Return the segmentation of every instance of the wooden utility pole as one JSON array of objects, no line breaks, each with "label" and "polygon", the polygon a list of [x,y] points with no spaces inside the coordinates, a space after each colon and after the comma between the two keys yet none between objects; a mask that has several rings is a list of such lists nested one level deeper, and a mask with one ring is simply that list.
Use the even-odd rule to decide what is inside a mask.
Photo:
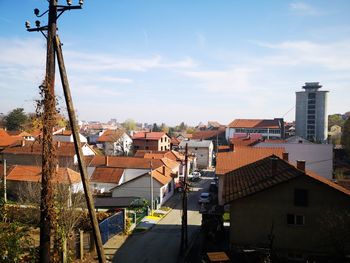
[{"label": "wooden utility pole", "polygon": [[7,177],[6,179],[7,173],[7,166],[6,168],[7,164],[6,159],[4,159],[3,162],[3,178],[4,176],[3,180],[4,194],[4,201],[6,204],[7,200]]},{"label": "wooden utility pole", "polygon": [[45,81],[43,85],[44,97],[43,129],[43,134],[42,149],[43,153],[42,160],[42,178],[41,199],[40,212],[41,210],[40,223],[40,262],[47,263],[51,262],[50,248],[53,208],[53,198],[52,179],[55,173],[56,159],[56,155],[53,140],[53,129],[55,124],[56,110],[56,103],[54,90],[55,80],[55,53],[54,42],[56,35],[57,25],[56,27],[57,15],[57,0],[50,0],[49,5],[49,9],[47,35],[47,46],[46,69]]},{"label": "wooden utility pole", "polygon": [[185,149],[185,167],[184,182],[184,186],[182,202],[182,219],[181,238],[181,249],[180,254],[183,254],[187,250],[188,246],[188,240],[187,221],[187,193],[189,189],[188,188],[187,180],[188,174],[188,145],[186,142]]},{"label": "wooden utility pole", "polygon": [[55,39],[55,45],[61,80],[62,85],[64,93],[66,104],[73,137],[74,144],[78,160],[78,164],[81,176],[90,219],[92,225],[96,247],[97,255],[98,253],[99,262],[106,262],[102,241],[100,233],[94,205],[92,195],[90,191],[87,172],[81,145],[78,126],[74,108],[67,75],[65,67],[61,45],[58,35]]}]

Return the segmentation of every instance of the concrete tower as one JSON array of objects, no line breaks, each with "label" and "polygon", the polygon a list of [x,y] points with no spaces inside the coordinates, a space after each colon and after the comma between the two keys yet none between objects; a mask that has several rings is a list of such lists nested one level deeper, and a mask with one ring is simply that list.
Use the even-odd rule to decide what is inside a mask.
[{"label": "concrete tower", "polygon": [[295,118],[296,124],[296,135],[312,141],[324,143],[327,141],[328,125],[327,105],[327,101],[328,91],[318,91],[322,86],[317,82],[306,82],[304,87],[302,87],[305,91],[296,92],[296,114]]}]

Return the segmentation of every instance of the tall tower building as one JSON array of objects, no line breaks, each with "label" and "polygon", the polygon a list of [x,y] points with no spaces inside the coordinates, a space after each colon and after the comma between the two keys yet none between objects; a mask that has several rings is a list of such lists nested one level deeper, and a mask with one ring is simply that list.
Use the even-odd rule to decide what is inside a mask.
[{"label": "tall tower building", "polygon": [[296,135],[312,141],[324,143],[327,141],[328,127],[327,103],[328,91],[322,91],[318,90],[322,87],[318,82],[306,82],[304,86],[302,87],[305,91],[296,92],[296,112],[295,121]]}]

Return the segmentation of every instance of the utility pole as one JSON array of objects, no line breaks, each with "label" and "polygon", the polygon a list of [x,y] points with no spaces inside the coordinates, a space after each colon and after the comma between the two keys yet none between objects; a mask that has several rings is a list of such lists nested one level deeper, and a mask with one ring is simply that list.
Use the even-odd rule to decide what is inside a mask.
[{"label": "utility pole", "polygon": [[6,159],[4,159],[3,162],[3,178],[4,176],[3,180],[4,194],[4,201],[6,204],[7,200],[7,177],[6,179],[7,173],[7,166],[6,168],[7,164]]},{"label": "utility pole", "polygon": [[[41,86],[44,98],[43,126],[42,157],[42,176],[41,199],[40,209],[41,213],[40,220],[40,249],[39,254],[40,258],[40,262],[47,263],[51,262],[51,236],[52,222],[54,214],[53,193],[52,180],[55,174],[55,169],[57,161],[53,139],[53,129],[55,125],[56,110],[55,87],[55,52],[57,25],[57,20],[65,11],[75,9],[81,9],[84,0],[79,0],[79,6],[72,6],[72,0],[67,0],[67,6],[59,5],[57,0],[48,0],[49,4],[49,9],[41,14],[39,9],[34,9],[34,13],[38,18],[48,13],[48,26],[41,26],[39,19],[35,23],[36,28],[31,28],[30,24],[27,20],[25,24],[28,32],[41,32],[47,41],[46,71],[45,78],[43,85]],[[83,182],[85,193],[90,194],[86,190],[86,180],[82,180]],[[99,254],[99,261],[103,263],[104,256]],[[92,222],[95,227],[97,220],[95,215],[95,221]],[[83,164],[79,162],[80,169]],[[91,207],[88,204],[89,212]],[[43,31],[47,31],[46,35]],[[96,242],[97,246],[100,243]]]},{"label": "utility pole", "polygon": [[153,195],[153,179],[152,172],[153,168],[152,165],[152,161],[150,161],[150,187],[151,203],[150,207],[151,209],[151,215],[153,215],[153,203],[154,201],[153,198],[154,200]]},{"label": "utility pole", "polygon": [[67,75],[65,67],[61,45],[60,41],[58,36],[56,36],[55,45],[61,80],[65,98],[71,127],[72,131],[74,144],[76,153],[77,154],[78,164],[82,180],[86,201],[89,213],[90,220],[92,225],[93,231],[99,262],[105,263],[106,261],[100,232],[94,206],[92,195],[90,191],[87,172],[81,145],[78,127],[71,94]]},{"label": "utility pole", "polygon": [[184,182],[184,186],[182,202],[182,219],[181,236],[181,240],[180,253],[182,256],[187,249],[188,247],[188,240],[187,221],[187,199],[188,185],[187,181],[188,173],[188,145],[186,142],[185,149],[185,167]]}]

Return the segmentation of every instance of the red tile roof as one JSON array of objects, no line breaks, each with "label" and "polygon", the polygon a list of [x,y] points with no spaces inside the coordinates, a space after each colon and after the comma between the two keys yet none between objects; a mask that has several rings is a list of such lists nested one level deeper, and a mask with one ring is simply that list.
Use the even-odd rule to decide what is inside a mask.
[{"label": "red tile roof", "polygon": [[3,129],[0,129],[0,138],[3,137],[7,137],[10,135],[7,133],[8,132]]},{"label": "red tile roof", "polygon": [[143,139],[152,140],[159,140],[167,133],[161,132],[136,132],[132,137],[133,140],[145,140]]},{"label": "red tile roof", "polygon": [[173,150],[169,151],[159,151],[141,150],[137,150],[136,154],[135,152],[135,157],[139,157],[151,159],[161,159],[165,157],[174,161],[183,161],[185,158],[184,154],[178,152]]},{"label": "red tile roof", "polygon": [[279,128],[279,122],[278,120],[270,119],[235,119],[235,120],[231,122],[228,126],[228,127],[233,128]]},{"label": "red tile roof", "polygon": [[7,131],[7,133],[11,136],[19,136],[21,137],[30,136],[32,135],[25,131]]},{"label": "red tile roof", "polygon": [[154,169],[163,165],[163,161],[156,159],[148,159],[136,157],[113,156],[94,156],[90,162],[86,164],[91,167],[106,166],[106,160],[108,163],[108,167],[122,168],[139,169],[150,169],[150,163],[152,160],[152,165]]},{"label": "red tile roof", "polygon": [[[172,180],[171,174],[172,170],[167,167],[166,166],[164,170],[163,167],[159,167],[156,169],[152,170],[152,174],[153,178],[155,178],[160,184],[164,185],[168,183]],[[164,171],[165,173],[162,172]]]},{"label": "red tile roof", "polygon": [[103,167],[96,167],[90,179],[91,182],[110,183],[120,184],[119,183],[121,177],[122,177],[124,170],[123,168]]},{"label": "red tile roof", "polygon": [[[41,174],[42,168],[37,166],[29,166],[15,165],[10,168],[7,176],[7,180],[10,181],[36,182],[40,182],[41,180]],[[58,183],[72,184],[81,182],[81,179],[80,174],[68,168],[59,168],[57,173],[53,179],[53,182]]]},{"label": "red tile roof", "polygon": [[[23,147],[21,144],[23,141],[20,141],[8,147],[3,150],[2,153],[13,154],[22,154],[41,155],[42,153],[42,146],[41,142],[37,141],[24,141],[25,144]],[[74,156],[75,154],[74,142],[55,142],[55,144],[58,156]],[[82,146],[86,144],[82,143]]]},{"label": "red tile roof", "polygon": [[24,139],[23,138],[19,136],[3,136],[5,137],[0,137],[0,146],[1,148],[10,146],[11,145],[17,142],[19,142]]},{"label": "red tile roof", "polygon": [[283,148],[275,148],[261,147],[257,148],[240,146],[236,146],[233,152],[219,152],[217,156],[216,173],[217,175],[221,175],[246,165],[257,161],[273,154],[281,158],[284,151],[286,150]]},{"label": "red tile roof", "polygon": [[265,158],[237,169],[228,173],[223,176],[224,186],[222,196],[225,204],[229,203],[237,199],[243,198],[247,196],[255,194],[292,179],[302,176],[306,176],[324,184],[349,196],[350,196],[350,191],[335,183],[329,180],[309,171],[304,172],[298,169],[293,165],[281,159],[274,155],[272,155]]},{"label": "red tile roof", "polygon": [[118,141],[125,132],[125,131],[119,129],[117,130],[106,130],[97,140],[97,142],[114,142]]},{"label": "red tile roof", "polygon": [[215,138],[221,134],[225,133],[225,131],[219,130],[207,130],[203,131],[197,131],[192,134],[192,139],[203,139],[203,140],[211,138]]},{"label": "red tile roof", "polygon": [[229,142],[235,146],[252,146],[256,144],[260,141],[260,137],[259,139],[252,137],[248,136],[248,137],[235,138],[231,138]]}]

